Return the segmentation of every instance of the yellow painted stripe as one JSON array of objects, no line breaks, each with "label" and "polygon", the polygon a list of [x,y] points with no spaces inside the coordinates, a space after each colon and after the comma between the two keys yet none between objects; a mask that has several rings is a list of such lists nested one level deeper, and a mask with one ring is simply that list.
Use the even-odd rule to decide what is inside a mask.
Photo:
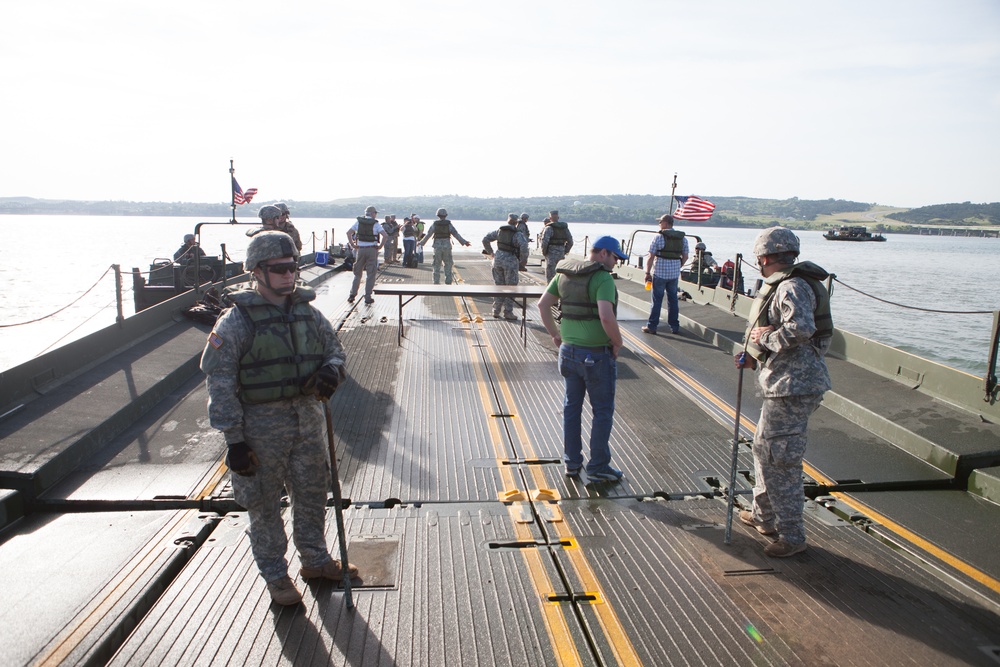
[{"label": "yellow painted stripe", "polygon": [[[595,596],[601,602],[592,604],[605,636],[619,665],[642,665],[638,655],[612,605],[605,602],[606,597],[595,573],[582,549],[577,548],[566,551],[571,563],[584,590]],[[486,343],[484,347],[496,379],[496,385],[510,411],[515,413],[515,417],[510,420],[521,444],[524,458],[536,458],[537,454],[523,421],[516,418],[515,402],[510,386],[504,375],[487,330],[483,328],[482,335]],[[540,466],[528,466],[534,485],[531,498],[537,498],[551,490],[545,489],[547,481]],[[560,541],[565,540],[578,545],[577,539],[565,521],[560,520],[549,524],[555,526]],[[470,301],[469,307],[476,313],[476,305]]]},{"label": "yellow painted stripe", "polygon": [[[582,660],[566,619],[564,605],[547,604],[548,595],[554,593],[555,589],[543,563],[541,549],[519,549],[526,564],[533,588],[538,595],[539,605],[551,643],[555,651],[555,656],[559,665],[582,665]],[[520,541],[529,541],[535,539],[527,525],[520,522],[515,513],[519,510],[514,506],[509,506],[509,512],[515,531],[515,538]]]},{"label": "yellow painted stripe", "polygon": [[166,546],[168,540],[172,541],[177,530],[184,525],[197,513],[193,510],[179,512],[159,531],[154,538],[146,542],[142,549],[103,591],[96,604],[72,626],[66,629],[49,650],[41,655],[35,665],[58,665],[64,662],[90,632],[105,619],[115,605],[119,603],[129,592],[131,587],[138,581],[155,562]]},{"label": "yellow painted stripe", "polygon": [[[996,592],[1000,592],[1000,581],[923,538],[912,531],[883,515],[861,501],[843,492],[836,492],[831,495],[880,524],[890,531],[922,550],[930,554],[983,585]],[[735,410],[695,380],[678,369],[661,355],[630,333],[622,331],[631,341],[686,382],[690,384],[690,388],[724,410],[730,417],[735,417]],[[828,486],[836,485],[836,481],[824,475],[813,466],[803,461],[803,469],[812,478],[821,484]],[[741,414],[741,422],[751,433],[755,434],[756,425]]]},{"label": "yellow painted stripe", "polygon": [[[520,549],[534,590],[537,594],[540,611],[558,664],[568,666],[583,665],[582,660],[572,635],[562,606],[546,604],[547,596],[555,590],[542,561],[542,556],[539,549]],[[507,453],[497,418],[491,417],[493,405],[492,396],[481,366],[482,359],[479,355],[477,349],[470,345],[468,349],[476,377],[480,399],[486,413],[486,420],[497,459],[507,458]],[[503,465],[498,461],[498,469],[504,490],[500,495],[500,501],[526,500],[527,496],[523,489],[518,489],[512,467]],[[515,538],[519,541],[530,541],[535,539],[528,525],[520,520],[521,507],[514,503],[507,506],[514,530]],[[456,307],[461,315],[461,299],[455,297]],[[514,493],[520,493],[521,497],[515,497]],[[468,337],[473,337],[470,330]]]}]

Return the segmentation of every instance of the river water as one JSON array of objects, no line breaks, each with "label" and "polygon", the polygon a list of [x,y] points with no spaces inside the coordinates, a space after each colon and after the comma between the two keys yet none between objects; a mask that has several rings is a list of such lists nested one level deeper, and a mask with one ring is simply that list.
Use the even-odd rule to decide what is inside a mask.
[{"label": "river water", "polygon": [[[0,327],[0,370],[5,369],[115,322],[115,287],[110,265],[119,263],[125,275],[123,280],[125,316],[132,314],[131,269],[134,265],[145,271],[153,258],[170,258],[201,218],[163,217],[0,215],[4,241],[0,249],[0,325],[18,324],[46,316],[76,301],[71,307],[36,323]],[[797,232],[802,242],[802,259],[812,260],[838,276],[839,281],[885,300],[923,308],[951,311],[992,311],[1000,309],[1000,293],[995,284],[1000,271],[1000,238],[889,235],[886,243],[840,243],[825,241],[819,232]],[[832,306],[836,326],[981,377],[986,367],[993,315],[950,315],[924,312],[888,305],[835,284]],[[701,236],[720,264],[740,251],[752,262],[750,250],[758,229],[708,228],[690,224],[677,228]],[[244,233],[247,228],[221,224],[202,226],[202,246],[208,255],[219,255],[222,242],[232,258],[243,259],[248,239]],[[353,219],[294,219],[308,251],[315,232],[319,248],[326,237],[341,244]],[[581,250],[584,237],[594,239],[606,233],[629,242],[637,229],[632,225],[572,223],[571,228]],[[456,229],[479,250],[481,237],[500,223],[481,221],[455,221]],[[633,257],[647,254],[651,234],[641,230],[635,235]],[[746,268],[746,286],[752,285],[757,274]],[[540,221],[529,222],[533,234],[541,229]],[[639,229],[656,231],[653,222]]]}]

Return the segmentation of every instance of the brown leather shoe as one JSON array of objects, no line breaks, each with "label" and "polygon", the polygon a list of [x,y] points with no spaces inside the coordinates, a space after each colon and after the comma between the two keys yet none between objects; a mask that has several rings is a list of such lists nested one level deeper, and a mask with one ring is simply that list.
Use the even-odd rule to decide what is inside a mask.
[{"label": "brown leather shoe", "polygon": [[651,328],[647,326],[643,326],[640,330],[644,333],[655,335],[656,335],[656,330]]},{"label": "brown leather shoe", "polygon": [[[340,561],[336,560],[327,561],[322,567],[307,567],[303,566],[300,570],[300,574],[303,579],[324,578],[333,581],[341,581],[343,578],[343,571]],[[348,573],[352,579],[358,576],[359,570],[354,564],[348,564]]]},{"label": "brown leather shoe", "polygon": [[807,547],[805,542],[797,544],[789,544],[784,539],[780,539],[764,548],[764,553],[770,557],[782,558],[791,556],[805,551]]},{"label": "brown leather shoe", "polygon": [[273,601],[277,604],[284,606],[289,606],[299,604],[302,599],[301,595],[288,575],[280,579],[267,583],[267,589]]},{"label": "brown leather shoe", "polygon": [[752,511],[748,510],[741,510],[739,513],[739,518],[742,523],[753,527],[760,533],[764,535],[773,535],[777,534],[776,528],[771,524],[760,521],[754,518]]}]

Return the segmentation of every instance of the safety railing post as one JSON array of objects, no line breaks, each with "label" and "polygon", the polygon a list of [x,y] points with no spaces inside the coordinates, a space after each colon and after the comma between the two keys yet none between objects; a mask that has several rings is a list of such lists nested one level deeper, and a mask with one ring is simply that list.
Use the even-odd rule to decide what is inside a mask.
[{"label": "safety railing post", "polygon": [[115,276],[115,282],[117,314],[116,323],[121,327],[124,323],[122,290],[123,288],[121,270],[119,264],[113,264],[112,266]]}]

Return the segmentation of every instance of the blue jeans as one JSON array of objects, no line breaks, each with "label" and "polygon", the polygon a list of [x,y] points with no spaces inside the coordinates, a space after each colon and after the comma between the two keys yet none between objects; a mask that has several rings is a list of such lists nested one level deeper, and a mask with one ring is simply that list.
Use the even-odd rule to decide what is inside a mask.
[{"label": "blue jeans", "polygon": [[404,256],[403,261],[404,267],[410,266],[411,260],[414,254],[416,242],[414,238],[404,238],[403,242],[404,246]]},{"label": "blue jeans", "polygon": [[564,461],[568,468],[582,468],[582,413],[584,396],[588,393],[593,415],[590,433],[590,451],[587,473],[596,473],[608,469],[611,459],[609,440],[613,424],[617,368],[609,347],[599,348],[588,348],[563,343],[559,349],[559,370],[564,379],[565,389],[563,422],[564,434]]},{"label": "blue jeans", "polygon": [[660,320],[663,298],[666,291],[668,306],[668,324],[675,334],[679,329],[677,279],[669,279],[654,277],[652,281],[652,307],[646,327],[656,332]]}]

